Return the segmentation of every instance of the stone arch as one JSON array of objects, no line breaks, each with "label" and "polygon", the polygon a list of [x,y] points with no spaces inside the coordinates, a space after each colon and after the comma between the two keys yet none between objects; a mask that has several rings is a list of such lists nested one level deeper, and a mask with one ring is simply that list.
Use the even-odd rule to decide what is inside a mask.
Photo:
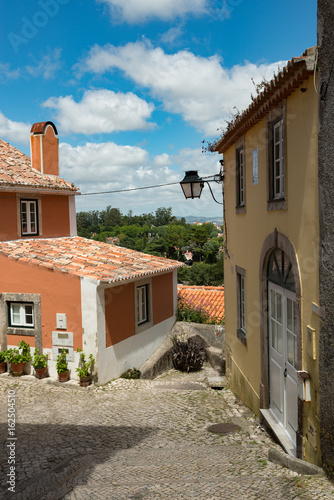
[{"label": "stone arch", "polygon": [[[302,370],[302,346],[301,323],[302,297],[300,271],[297,254],[293,245],[286,235],[279,232],[276,228],[272,233],[268,235],[263,244],[260,258],[259,269],[260,301],[260,327],[261,349],[261,371],[260,394],[260,404],[261,408],[265,409],[269,408],[269,365],[268,352],[269,348],[268,343],[268,320],[267,313],[268,309],[267,298],[267,291],[268,287],[267,276],[267,269],[270,256],[273,250],[278,249],[282,250],[287,256],[291,263],[291,270],[293,274],[296,297],[297,331],[297,369]],[[298,400],[298,421],[297,444],[297,456],[301,456],[302,442],[302,401]]]}]

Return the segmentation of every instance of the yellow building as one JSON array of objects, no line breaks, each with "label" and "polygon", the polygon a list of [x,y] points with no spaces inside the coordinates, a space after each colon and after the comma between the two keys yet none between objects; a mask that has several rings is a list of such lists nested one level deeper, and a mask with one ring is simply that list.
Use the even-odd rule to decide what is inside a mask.
[{"label": "yellow building", "polygon": [[319,304],[319,221],[318,194],[318,99],[316,91],[315,48],[310,48],[300,57],[294,58],[264,89],[246,110],[235,120],[213,148],[224,156],[225,266],[226,348],[227,373],[232,390],[272,428],[288,453],[321,465],[319,410],[318,339],[321,315]]}]

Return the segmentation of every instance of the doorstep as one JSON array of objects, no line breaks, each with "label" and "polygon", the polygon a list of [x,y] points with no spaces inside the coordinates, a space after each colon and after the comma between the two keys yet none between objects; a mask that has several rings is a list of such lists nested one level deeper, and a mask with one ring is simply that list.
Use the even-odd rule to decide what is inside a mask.
[{"label": "doorstep", "polygon": [[296,451],[294,446],[280,425],[275,419],[269,409],[260,409],[260,412],[265,424],[269,427],[277,439],[279,443],[287,454],[293,457],[296,457]]}]

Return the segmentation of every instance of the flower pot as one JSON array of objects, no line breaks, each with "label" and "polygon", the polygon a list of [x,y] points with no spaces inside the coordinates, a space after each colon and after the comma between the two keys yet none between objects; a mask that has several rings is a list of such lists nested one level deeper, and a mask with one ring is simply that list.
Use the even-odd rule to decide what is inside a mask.
[{"label": "flower pot", "polygon": [[15,363],[12,362],[11,365],[12,371],[14,376],[21,376],[23,372],[24,367],[24,363],[23,362]]},{"label": "flower pot", "polygon": [[23,372],[24,375],[30,375],[31,371],[31,361],[29,361],[24,363]]},{"label": "flower pot", "polygon": [[81,377],[80,378],[80,386],[82,387],[86,387],[90,385],[91,381],[91,375],[87,375],[89,376]]},{"label": "flower pot", "polygon": [[66,382],[68,380],[69,376],[69,370],[65,372],[58,372],[58,381],[61,382]]},{"label": "flower pot", "polygon": [[41,379],[46,377],[47,373],[47,367],[44,367],[40,368],[35,368],[35,372],[36,378]]},{"label": "flower pot", "polygon": [[4,362],[0,362],[0,373],[5,373],[6,371],[6,364],[7,364],[5,360]]}]

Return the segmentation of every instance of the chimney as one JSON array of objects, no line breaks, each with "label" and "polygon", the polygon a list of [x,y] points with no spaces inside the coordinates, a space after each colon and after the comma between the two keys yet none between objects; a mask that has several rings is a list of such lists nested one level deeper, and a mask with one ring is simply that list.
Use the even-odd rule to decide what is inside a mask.
[{"label": "chimney", "polygon": [[58,145],[59,141],[57,136],[58,134],[56,127],[51,121],[32,124],[30,140],[31,148],[31,159],[32,167],[44,174],[59,176],[59,168]]}]

